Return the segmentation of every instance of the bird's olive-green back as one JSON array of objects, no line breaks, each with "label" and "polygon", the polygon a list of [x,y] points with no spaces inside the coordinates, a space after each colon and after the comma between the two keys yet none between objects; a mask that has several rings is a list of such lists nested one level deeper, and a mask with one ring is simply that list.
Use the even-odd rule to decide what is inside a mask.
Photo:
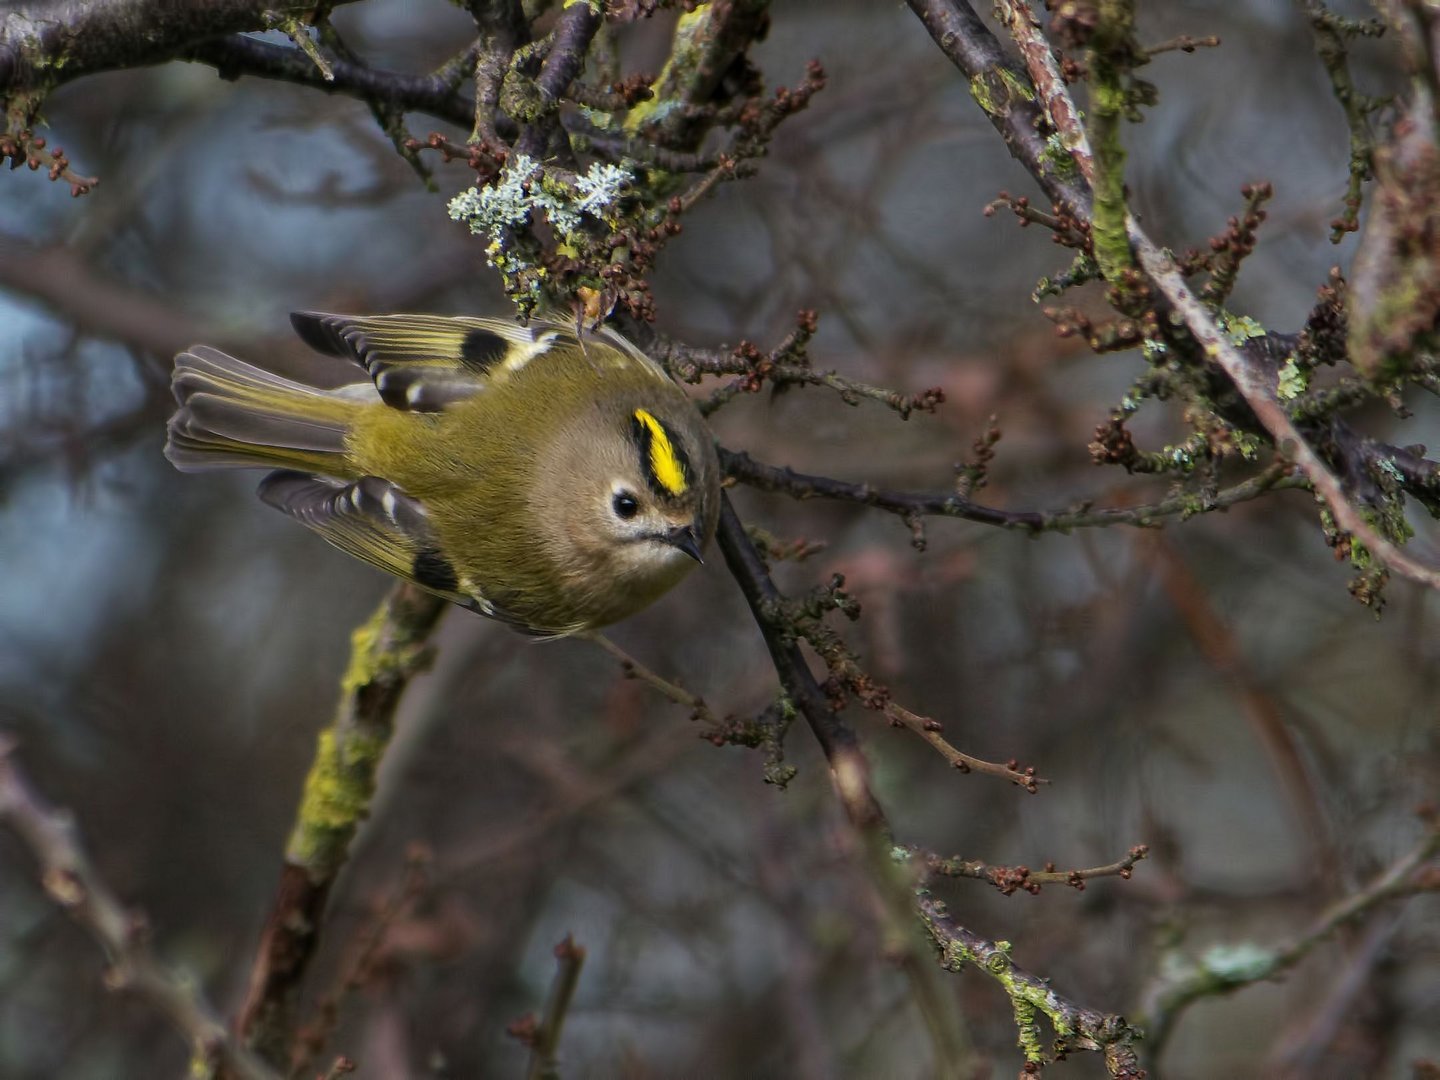
[{"label": "bird's olive-green back", "polygon": [[675,583],[685,567],[665,574],[627,575],[600,552],[590,558],[572,542],[585,532],[613,475],[640,475],[639,451],[631,431],[636,410],[645,410],[678,435],[693,474],[689,493],[704,542],[713,531],[718,509],[718,464],[704,423],[683,391],[649,361],[593,338],[582,347],[572,341],[555,345],[517,369],[497,371],[482,391],[435,412],[407,411],[376,402],[359,411],[346,442],[356,471],[389,479],[425,506],[441,546],[465,588],[539,631],[560,632],[612,622],[642,608]]}]

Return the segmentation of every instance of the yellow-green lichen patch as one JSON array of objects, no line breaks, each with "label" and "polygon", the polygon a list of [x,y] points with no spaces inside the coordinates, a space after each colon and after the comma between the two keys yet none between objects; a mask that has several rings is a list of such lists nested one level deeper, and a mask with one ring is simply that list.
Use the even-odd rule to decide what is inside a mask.
[{"label": "yellow-green lichen patch", "polygon": [[1238,316],[1222,310],[1217,320],[1232,345],[1242,348],[1248,340],[1266,337],[1267,332],[1263,325],[1250,316]]},{"label": "yellow-green lichen patch", "polygon": [[326,728],[319,736],[316,756],[306,780],[296,824],[287,847],[287,859],[308,869],[320,869],[343,859],[348,841],[367,813],[374,790],[374,777],[389,737],[349,732],[342,741],[334,728]]},{"label": "yellow-green lichen patch", "polygon": [[341,692],[347,696],[353,696],[359,688],[374,681],[377,674],[377,661],[382,653],[381,642],[389,614],[383,604],[374,614],[352,632],[350,658],[341,680]]},{"label": "yellow-green lichen patch", "polygon": [[1033,90],[1025,80],[1007,68],[999,67],[982,72],[969,79],[969,89],[972,97],[983,111],[990,116],[1001,115],[1014,99],[1034,101],[1035,95]]},{"label": "yellow-green lichen patch", "polygon": [[1308,388],[1309,378],[1309,372],[1300,366],[1293,354],[1281,368],[1279,373],[1276,394],[1282,400],[1292,400],[1298,397]]}]

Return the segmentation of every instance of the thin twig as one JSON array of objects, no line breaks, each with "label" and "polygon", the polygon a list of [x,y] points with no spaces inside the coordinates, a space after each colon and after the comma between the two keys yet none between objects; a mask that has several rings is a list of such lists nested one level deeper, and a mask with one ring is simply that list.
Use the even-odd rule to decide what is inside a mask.
[{"label": "thin twig", "polygon": [[[365,100],[372,116],[395,150],[428,189],[435,190],[432,176],[414,148],[404,122],[404,110],[393,103],[372,95]],[[319,22],[319,39],[340,59],[363,69],[366,65],[344,40],[332,23],[326,19]],[[431,78],[441,85],[455,88],[461,80],[454,75],[455,68],[448,64],[442,66]],[[333,69],[327,65],[324,70],[328,82],[334,82]],[[297,39],[297,45],[309,38]]]},{"label": "thin twig", "polygon": [[1163,518],[1220,510],[1263,496],[1269,491],[1307,486],[1304,478],[1295,476],[1286,463],[1273,464],[1246,480],[1215,493],[1181,492],[1154,503],[1125,507],[1092,508],[1084,503],[1073,509],[1050,511],[1009,511],[977,503],[954,493],[897,491],[802,473],[757,461],[747,453],[721,448],[719,452],[725,473],[743,484],[800,499],[822,498],[871,506],[908,520],[918,516],[951,517],[1029,533],[1062,532],[1075,528],[1126,525],[1145,528],[1157,526]]},{"label": "thin twig", "polygon": [[211,1076],[217,1068],[243,1080],[277,1080],[275,1072],[235,1042],[221,1019],[199,990],[195,979],[163,965],[151,954],[147,924],[143,917],[126,910],[98,875],[80,845],[72,818],[48,806],[30,785],[13,760],[14,744],[0,737],[0,818],[21,840],[40,864],[40,880],[48,896],[90,934],[104,951],[110,964],[103,978],[107,989],[131,992],[164,1014],[191,1045],[195,1068],[200,1075]]},{"label": "thin twig", "polygon": [[474,102],[440,75],[413,75],[380,69],[337,58],[329,60],[332,78],[327,80],[300,50],[241,35],[201,39],[165,58],[210,64],[223,79],[237,79],[245,75],[299,84],[328,93],[354,97],[398,110],[420,112],[467,128],[474,123]]},{"label": "thin twig", "polygon": [[603,634],[595,632],[583,635],[618,661],[626,677],[633,678],[646,684],[669,700],[690,710],[693,719],[714,723],[714,717],[704,700],[681,686],[664,678],[643,664]]},{"label": "thin twig", "polygon": [[1053,863],[1047,863],[1041,871],[1033,871],[1025,866],[1012,866],[988,864],[979,860],[967,860],[956,857],[945,858],[929,852],[925,856],[926,867],[932,873],[948,877],[962,877],[988,881],[1006,896],[1020,890],[1037,895],[1044,884],[1063,884],[1083,892],[1086,880],[1114,876],[1129,880],[1135,864],[1149,856],[1148,845],[1140,844],[1132,847],[1125,857],[1105,865],[1083,869],[1056,870]]},{"label": "thin twig", "polygon": [[1331,222],[1331,241],[1338,244],[1348,232],[1358,231],[1363,184],[1372,177],[1374,164],[1374,141],[1368,128],[1367,115],[1382,102],[1360,93],[1353,80],[1346,45],[1347,39],[1358,36],[1378,37],[1385,32],[1386,25],[1383,19],[1357,19],[1339,16],[1331,12],[1321,0],[1297,0],[1310,22],[1316,44],[1316,52],[1330,80],[1332,92],[1344,115],[1349,134],[1350,150],[1346,193],[1341,214]]},{"label": "thin twig", "polygon": [[1303,932],[1273,949],[1251,944],[1214,948],[1177,978],[1172,965],[1169,976],[1148,992],[1146,1011],[1156,1048],[1163,1046],[1181,1012],[1200,998],[1222,994],[1275,977],[1294,967],[1338,929],[1357,920],[1385,902],[1424,891],[1440,892],[1440,864],[1433,861],[1440,852],[1440,819],[1430,817],[1422,841],[1364,887],[1329,906]]},{"label": "thin twig", "polygon": [[1197,38],[1189,35],[1181,35],[1144,48],[1144,55],[1151,57],[1170,51],[1181,51],[1187,53],[1192,53],[1200,48],[1209,48],[1218,47],[1221,43],[1220,37],[1213,35]]},{"label": "thin twig", "polygon": [[941,725],[931,718],[920,716],[890,700],[883,708],[883,713],[895,726],[902,726],[918,735],[939,752],[953,767],[965,772],[977,772],[1007,780],[1035,795],[1038,785],[1051,783],[1048,779],[1036,776],[1033,766],[1021,770],[1016,763],[1002,764],[986,761],[967,754],[957,749],[944,738]]},{"label": "thin twig", "polygon": [[655,672],[603,635],[593,631],[580,636],[595,643],[618,661],[625,676],[643,682],[667,699],[688,709],[690,719],[701,723],[700,737],[717,746],[740,745],[764,750],[766,754],[765,779],[783,787],[797,770],[784,762],[784,738],[789,726],[790,713],[777,703],[754,718],[740,719],[728,715],[723,719],[717,718],[703,699]]},{"label": "thin twig", "polygon": [[[300,1029],[288,1071],[292,1077],[307,1073],[339,1023],[341,1006],[346,996],[359,989],[375,976],[377,967],[384,961],[389,935],[401,918],[409,915],[429,885],[428,871],[431,858],[430,850],[415,844],[406,854],[406,863],[402,879],[392,894],[376,902],[367,922],[361,926],[347,947],[347,955],[340,973],[334,980],[330,990],[321,996],[314,1009],[314,1017]],[[332,1072],[346,1059],[342,1057],[330,1066]]]},{"label": "thin twig", "polygon": [[1108,1072],[1116,1080],[1143,1080],[1135,1044],[1142,1038],[1141,1031],[1120,1016],[1083,1008],[1059,995],[1046,979],[1037,977],[1014,962],[1010,942],[990,942],[952,920],[946,904],[923,887],[916,894],[921,921],[939,953],[941,965],[958,972],[968,965],[976,966],[1001,984],[1011,1000],[1022,1048],[1030,1065],[1041,1066],[1056,1056],[1048,1052],[1036,1014],[1043,1013],[1059,1035],[1053,1047],[1057,1055],[1083,1049],[1103,1053]]},{"label": "thin twig", "polygon": [[1316,882],[1337,881],[1339,860],[1329,833],[1321,793],[1275,695],[1267,690],[1253,672],[1232,628],[1226,624],[1193,571],[1163,536],[1154,536],[1150,544],[1140,546],[1140,554],[1153,566],[1161,585],[1203,658],[1215,671],[1219,683],[1234,695],[1263,749],[1298,822],[1312,845]]},{"label": "thin twig", "polygon": [[558,1080],[559,1074],[557,1056],[564,1023],[577,986],[586,956],[586,950],[575,943],[572,936],[568,934],[554,949],[557,967],[542,1017],[535,1031],[531,1055],[526,1080]]},{"label": "thin twig", "polygon": [[321,53],[314,39],[310,36],[309,29],[300,19],[290,15],[272,15],[269,20],[271,29],[277,29],[284,33],[314,65],[321,76],[327,82],[334,82],[335,77],[331,65]]},{"label": "thin twig", "polygon": [[767,381],[774,386],[822,386],[836,392],[845,403],[854,406],[866,399],[896,410],[905,419],[914,411],[933,412],[945,397],[937,387],[910,394],[863,382],[832,371],[816,370],[802,364],[780,362],[775,358],[785,353],[784,345],[766,355],[745,344],[732,351],[702,349],[661,337],[648,352],[682,381],[696,382],[703,376],[737,375],[742,378],[720,389],[702,407],[702,412],[710,413],[740,393],[757,393]]}]

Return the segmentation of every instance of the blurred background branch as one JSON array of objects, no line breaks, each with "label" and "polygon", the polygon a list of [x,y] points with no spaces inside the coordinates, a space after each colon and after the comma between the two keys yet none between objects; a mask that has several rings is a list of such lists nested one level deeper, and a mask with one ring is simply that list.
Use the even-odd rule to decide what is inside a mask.
[{"label": "blurred background branch", "polygon": [[7,740],[0,742],[0,821],[21,838],[39,865],[40,879],[49,898],[89,933],[104,950],[109,964],[102,978],[107,990],[131,992],[167,1017],[189,1040],[192,1050],[191,1074],[212,1077],[219,1068],[243,1080],[266,1080],[276,1075],[235,1042],[218,1016],[187,976],[165,967],[152,956],[149,945],[149,928],[144,917],[126,910],[98,876],[80,846],[72,818],[46,805],[21,773],[14,760],[14,746]]},{"label": "blurred background branch", "polygon": [[[992,14],[962,0],[773,7],[760,0],[186,5],[68,2],[18,6],[0,21],[1,154],[14,168],[0,213],[0,283],[7,309],[0,523],[17,563],[0,605],[2,713],[45,787],[79,810],[106,878],[155,915],[168,947],[276,1068],[390,1076],[592,1071],[628,1075],[979,1075],[1023,1069],[1085,1070],[1064,1055],[1093,1050],[1111,1075],[1237,1075],[1374,1076],[1434,1057],[1434,905],[1380,903],[1433,888],[1434,846],[1408,854],[1412,806],[1437,786],[1434,598],[1387,572],[1435,575],[1406,545],[1440,508],[1436,389],[1436,26],[1425,5],[1226,5],[1000,1]],[[696,390],[733,484],[718,542],[731,577],[708,570],[601,644],[530,647],[402,589],[367,620],[381,584],[257,509],[241,485],[178,479],[158,456],[170,354],[203,339],[323,382],[339,375],[275,331],[289,309],[491,311],[615,321]],[[174,1058],[169,1032],[94,995],[83,952],[56,948],[42,888],[0,897],[0,1071],[9,1077],[116,1073]],[[560,939],[586,942],[584,979],[573,949],[530,1046],[497,1022],[545,996]],[[446,219],[445,199],[502,185],[523,193],[522,217]],[[196,997],[177,1020],[191,1042],[249,1067]],[[1032,800],[955,769],[985,771],[1041,796]],[[1067,883],[1018,908],[997,895]],[[856,732],[854,704],[884,722]],[[1330,561],[1349,564],[1352,604]]]}]

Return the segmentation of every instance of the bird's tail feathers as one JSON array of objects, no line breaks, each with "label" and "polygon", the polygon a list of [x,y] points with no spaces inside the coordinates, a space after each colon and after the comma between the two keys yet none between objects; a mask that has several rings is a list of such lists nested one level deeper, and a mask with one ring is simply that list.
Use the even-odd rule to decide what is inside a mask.
[{"label": "bird's tail feathers", "polygon": [[364,395],[346,387],[330,390],[316,388],[276,374],[204,345],[177,355],[171,387],[180,406],[168,423],[165,456],[180,470],[189,472],[231,468],[281,468],[346,477],[345,438],[357,410],[376,397],[372,385]]}]

